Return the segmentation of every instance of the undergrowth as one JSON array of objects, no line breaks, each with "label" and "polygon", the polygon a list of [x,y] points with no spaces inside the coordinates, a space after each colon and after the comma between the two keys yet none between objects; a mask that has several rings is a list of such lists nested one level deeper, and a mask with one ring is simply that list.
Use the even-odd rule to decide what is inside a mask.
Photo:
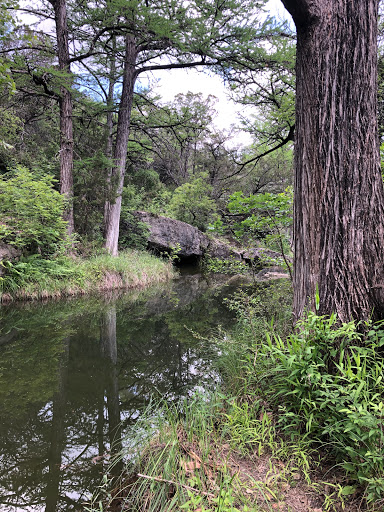
[{"label": "undergrowth", "polygon": [[[273,420],[259,408],[247,407],[219,393],[212,393],[208,395],[197,395],[176,406],[157,406],[146,411],[130,433],[128,445],[113,462],[112,466],[124,460],[125,469],[118,480],[113,478],[111,469],[87,507],[88,511],[116,510],[149,511],[230,512],[270,510],[273,504],[282,502],[284,489],[290,485],[294,485],[300,472],[306,473],[309,466],[308,455],[297,445],[291,447],[281,442],[277,442]],[[260,445],[271,457],[262,479],[252,473],[247,466],[241,467],[245,452],[255,458],[260,457]],[[237,442],[236,433],[241,437],[241,443]]]}]

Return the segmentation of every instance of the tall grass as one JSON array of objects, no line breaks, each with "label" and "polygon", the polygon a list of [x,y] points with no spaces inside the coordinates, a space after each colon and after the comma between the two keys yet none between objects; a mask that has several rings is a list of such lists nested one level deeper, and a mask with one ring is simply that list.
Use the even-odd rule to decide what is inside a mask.
[{"label": "tall grass", "polygon": [[[179,511],[194,512],[198,510],[208,512],[219,511],[223,512],[260,511],[259,501],[265,502],[272,497],[277,498],[279,489],[253,478],[251,474],[240,473],[238,462],[233,459],[236,453],[231,447],[228,427],[231,422],[227,421],[233,410],[233,406],[220,392],[207,395],[196,395],[176,406],[159,405],[146,411],[129,434],[128,446],[112,464],[116,464],[123,459],[125,463],[125,470],[118,481],[114,480],[112,485],[106,474],[103,483],[93,497],[87,509],[91,511],[112,510],[127,510],[139,512]],[[266,432],[271,426],[268,420],[258,421],[252,440],[257,436],[266,436]]]},{"label": "tall grass", "polygon": [[[274,420],[278,438],[305,444],[309,450],[318,450],[322,457],[324,466],[331,464],[343,471],[343,479],[348,483],[343,488],[344,495],[362,493],[364,501],[379,507],[384,506],[384,358],[384,324],[364,325],[353,322],[341,324],[335,315],[328,317],[309,312],[293,331],[287,332],[280,320],[260,330],[259,303],[252,304],[252,298],[248,303],[233,301],[239,316],[238,328],[231,336],[227,336],[221,366],[226,375],[226,382],[231,384],[231,391],[252,407],[259,407],[262,402]],[[241,436],[235,431],[233,438],[238,445]]]},{"label": "tall grass", "polygon": [[299,434],[312,444],[325,446],[332,457],[346,472],[352,481],[365,487],[366,498],[368,502],[384,499],[384,381],[384,361],[383,357],[384,337],[384,324],[375,324],[363,335],[354,322],[339,324],[335,315],[326,317],[308,313],[307,317],[298,325],[298,331],[284,339],[277,335],[268,335],[260,350],[266,362],[262,371],[256,372],[256,382],[263,391],[268,401],[278,412],[278,423],[284,434],[294,438]]},{"label": "tall grass", "polygon": [[167,280],[174,276],[174,271],[170,263],[155,257],[147,253],[133,250],[128,250],[115,257],[103,254],[84,259],[62,256],[56,259],[44,259],[37,255],[22,258],[16,263],[7,262],[3,264],[4,272],[0,279],[0,301],[68,296],[87,293],[100,290],[111,289],[137,288]]}]

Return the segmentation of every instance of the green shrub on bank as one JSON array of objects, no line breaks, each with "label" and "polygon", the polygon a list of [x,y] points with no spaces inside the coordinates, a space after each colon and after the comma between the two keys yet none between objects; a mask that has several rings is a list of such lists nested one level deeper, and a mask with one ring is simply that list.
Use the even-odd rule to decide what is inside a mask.
[{"label": "green shrub on bank", "polygon": [[[147,512],[175,511],[196,512],[256,512],[260,511],[258,500],[265,503],[267,495],[277,497],[272,486],[255,479],[249,474],[239,474],[239,466],[233,466],[231,459],[234,453],[229,447],[229,420],[236,406],[228,402],[225,396],[218,393],[196,394],[185,399],[177,405],[154,404],[144,412],[129,432],[126,447],[113,459],[108,474],[104,475],[103,483],[92,497],[86,509],[90,512],[116,510],[127,510]],[[267,436],[270,426],[267,416],[263,421],[256,420],[258,432],[254,431],[253,436]],[[124,468],[117,480],[113,477],[115,470],[123,462]],[[246,412],[242,418],[247,423]],[[111,486],[116,490],[110,492]],[[254,414],[250,419],[253,423]]]},{"label": "green shrub on bank", "polygon": [[54,179],[49,176],[36,177],[26,168],[19,166],[16,170],[0,176],[0,241],[13,246],[25,253],[33,254],[38,252],[41,256],[47,257],[56,253],[63,246],[66,232],[66,223],[62,218],[65,205],[65,198],[53,188]]},{"label": "green shrub on bank", "polygon": [[216,206],[215,202],[211,197],[212,187],[208,182],[208,173],[201,173],[189,182],[183,184],[175,189],[168,206],[168,215],[169,215],[179,220],[190,224],[205,232],[208,225],[213,219],[216,214]]},{"label": "green shrub on bank", "polygon": [[[231,392],[257,409],[262,402],[274,417],[278,434],[297,443],[304,442],[311,449],[321,449],[322,460],[344,469],[348,485],[343,489],[344,496],[363,488],[366,500],[374,503],[384,498],[384,385],[383,381],[384,369],[383,349],[384,345],[384,324],[363,325],[352,322],[340,324],[335,315],[325,317],[309,312],[293,331],[284,312],[282,297],[263,293],[247,297],[241,292],[229,302],[230,307],[237,312],[238,322],[235,331],[220,344],[224,349],[220,364]],[[269,312],[275,317],[268,327],[265,321]]]},{"label": "green shrub on bank", "polygon": [[359,332],[354,322],[339,325],[336,316],[327,317],[309,313],[307,317],[297,325],[297,331],[284,339],[277,335],[267,335],[266,341],[262,344],[260,353],[266,362],[263,371],[258,374],[259,382],[270,404],[278,409],[279,426],[286,435],[294,437],[299,433],[312,443],[327,446],[336,460],[353,479],[367,488],[367,500],[372,501],[384,497],[384,459],[383,455],[384,441],[383,423],[384,415],[384,361],[382,357],[384,344],[384,324],[376,324],[364,335]]},{"label": "green shrub on bank", "polygon": [[0,298],[2,294],[17,295],[20,293],[33,296],[37,293],[42,296],[47,294],[61,291],[66,287],[79,287],[84,286],[85,274],[82,268],[76,264],[74,260],[66,257],[61,257],[54,260],[43,259],[37,254],[27,257],[21,257],[19,261],[11,262],[6,261],[2,263],[4,271],[4,275],[0,277]]}]

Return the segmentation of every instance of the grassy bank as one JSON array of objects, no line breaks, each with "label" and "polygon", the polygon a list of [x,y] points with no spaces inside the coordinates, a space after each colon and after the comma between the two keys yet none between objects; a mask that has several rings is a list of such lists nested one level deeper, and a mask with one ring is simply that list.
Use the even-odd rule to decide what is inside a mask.
[{"label": "grassy bank", "polygon": [[[213,512],[277,510],[287,512],[384,510],[383,407],[384,386],[382,382],[384,334],[383,325],[375,325],[361,334],[362,329],[351,323],[339,326],[334,317],[326,318],[310,314],[293,334],[290,321],[286,285],[282,283],[249,297],[242,292],[228,303],[238,313],[238,324],[234,331],[212,341],[220,346],[221,355],[217,362],[223,377],[221,389],[198,394],[176,407],[152,407],[143,415],[130,434],[126,449],[115,460],[98,492],[94,496],[88,510],[104,510]],[[125,468],[118,480],[112,478],[114,464],[122,461]],[[266,323],[267,311],[275,319]]]},{"label": "grassy bank", "polygon": [[57,259],[43,259],[37,255],[23,258],[14,263],[6,262],[4,274],[0,278],[0,302],[8,302],[14,300],[28,300],[54,297],[55,298],[78,295],[105,290],[138,288],[170,279],[174,276],[174,270],[171,263],[160,259],[147,253],[133,250],[127,250],[114,257],[104,254],[94,256],[84,259],[76,257],[61,257]]}]

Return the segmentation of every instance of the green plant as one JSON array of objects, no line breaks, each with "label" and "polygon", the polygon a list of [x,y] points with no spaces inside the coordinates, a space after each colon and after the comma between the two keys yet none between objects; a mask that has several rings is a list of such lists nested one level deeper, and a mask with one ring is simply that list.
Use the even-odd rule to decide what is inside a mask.
[{"label": "green plant", "polygon": [[53,188],[54,180],[49,176],[36,177],[28,170],[19,166],[16,170],[0,176],[0,240],[19,249],[24,253],[32,254],[37,253],[44,257],[51,256],[64,248],[66,232],[66,222],[62,219],[66,199]]},{"label": "green plant", "polygon": [[248,273],[250,269],[247,264],[243,261],[237,260],[233,258],[224,260],[217,258],[213,258],[206,255],[202,263],[202,268],[204,272],[210,272],[228,274],[244,274]]},{"label": "green plant", "polygon": [[208,182],[208,173],[201,173],[190,181],[176,188],[169,203],[168,211],[170,215],[181,221],[191,224],[204,231],[208,225],[216,211],[216,206],[215,202],[211,197],[212,187]]},{"label": "green plant", "polygon": [[207,228],[207,231],[215,235],[220,236],[224,235],[226,231],[226,227],[225,224],[222,219],[218,214],[216,218],[216,219],[209,224]]},{"label": "green plant", "polygon": [[22,258],[16,262],[1,262],[5,272],[0,278],[0,296],[6,293],[14,298],[34,298],[54,296],[56,297],[99,290],[101,288],[110,288],[108,289],[143,287],[148,284],[161,282],[171,278],[174,274],[173,266],[148,253],[130,250],[120,253],[118,257],[113,257],[107,254],[98,254],[87,259],[78,259],[62,256],[53,260],[41,258],[38,254]]},{"label": "green plant", "polygon": [[240,191],[233,193],[230,197],[228,205],[228,209],[230,213],[240,216],[240,220],[234,224],[233,231],[236,237],[243,242],[245,241],[250,245],[261,239],[268,248],[277,251],[281,254],[285,264],[291,274],[289,259],[287,256],[290,252],[290,233],[292,225],[293,192],[290,186],[282,193],[276,194],[270,193],[258,194],[246,196]]},{"label": "green plant", "polygon": [[320,316],[310,312],[305,319],[298,324],[297,331],[284,339],[277,335],[268,335],[261,348],[266,364],[257,377],[269,401],[278,409],[279,426],[289,437],[296,438],[299,433],[312,443],[326,444],[349,475],[367,488],[367,501],[373,501],[384,496],[384,461],[382,454],[384,443],[383,421],[384,415],[384,388],[383,383],[384,361],[381,354],[384,344],[384,332],[382,323],[372,326],[366,333],[353,322],[339,324],[335,314],[330,317]]},{"label": "green plant", "polygon": [[43,259],[39,254],[29,256],[21,257],[19,261],[13,262],[6,261],[1,264],[5,271],[4,275],[0,277],[0,294],[7,293],[13,294],[22,289],[26,294],[29,289],[33,289],[37,283],[41,291],[47,292],[59,287],[58,283],[64,284],[70,281],[73,286],[83,286],[85,275],[83,269],[75,264],[70,258],[62,257],[53,260]]},{"label": "green plant", "polygon": [[125,212],[124,217],[121,218],[120,225],[119,248],[125,249],[129,248],[142,250],[146,249],[148,241],[150,231],[148,227],[145,223],[138,220],[133,214],[129,212]]}]

